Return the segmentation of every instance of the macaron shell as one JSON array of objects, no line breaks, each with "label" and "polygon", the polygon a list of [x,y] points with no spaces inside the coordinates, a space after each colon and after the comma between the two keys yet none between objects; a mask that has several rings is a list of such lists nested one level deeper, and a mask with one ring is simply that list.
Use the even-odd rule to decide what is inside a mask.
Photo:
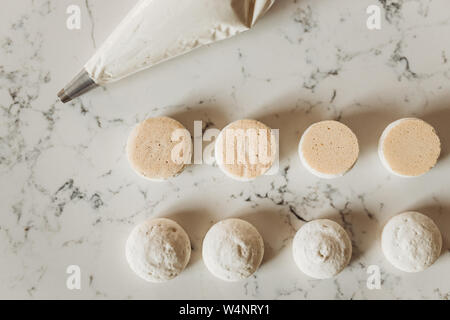
[{"label": "macaron shell", "polygon": [[433,127],[421,119],[411,118],[404,118],[396,121],[390,124],[384,131],[380,139],[379,148],[379,155],[383,164],[390,172],[402,177],[416,177],[425,174],[436,165],[441,151],[441,145],[439,137]]},{"label": "macaron shell", "polygon": [[[192,141],[189,133],[183,125],[176,120],[166,117],[159,118],[149,118],[135,126],[129,136],[127,144],[127,156],[130,164],[134,171],[143,177],[153,181],[162,181],[175,176],[182,172],[186,165],[186,162],[190,162],[192,150]],[[176,158],[174,158],[174,151]]]},{"label": "macaron shell", "polygon": [[438,227],[429,217],[417,212],[406,212],[395,216],[388,221],[383,229],[381,240],[383,254],[392,265],[398,269],[407,272],[417,272],[422,271],[431,266],[438,258],[442,249],[442,237]]},{"label": "macaron shell", "polygon": [[335,121],[321,121],[310,126],[303,134],[299,144],[299,154],[302,164],[312,173],[321,178],[326,178],[330,179],[342,176],[354,166],[358,158],[359,152],[359,147],[357,138],[350,128],[339,122]]},{"label": "macaron shell", "polygon": [[187,234],[181,226],[174,221],[164,218],[158,218],[145,221],[134,228],[127,239],[126,248],[126,257],[130,267],[138,276],[147,281],[152,282],[164,282],[174,278],[180,274],[184,269],[189,261],[191,253],[191,246],[189,238]]},{"label": "macaron shell", "polygon": [[[250,181],[266,173],[271,168],[275,161],[277,149],[274,137],[270,128],[264,124],[256,120],[248,119],[242,119],[234,122],[226,126],[220,133],[216,140],[215,149],[215,155],[216,161],[220,169],[229,177],[239,181]],[[246,150],[245,155],[239,154],[237,138],[234,141],[234,148],[235,154],[231,157],[233,162],[227,163],[227,130],[242,130],[248,136],[249,130],[255,130],[257,138],[253,147],[257,146],[253,151],[256,156],[256,161],[250,160],[249,153],[250,143],[245,145]],[[259,150],[261,133],[264,133],[263,138],[267,137],[266,150]],[[238,162],[242,158],[244,162]]]},{"label": "macaron shell", "polygon": [[262,237],[253,225],[241,219],[227,219],[217,223],[211,227],[204,238],[202,250],[203,261],[210,272],[219,279],[227,281],[239,281],[247,278],[253,274],[258,268],[263,258],[264,252],[264,243]]},{"label": "macaron shell", "polygon": [[350,261],[352,253],[352,243],[346,231],[336,222],[326,219],[318,219],[307,223],[298,230],[293,241],[293,252],[294,260],[301,271],[312,278],[321,279],[326,279],[334,277],[344,269]]}]

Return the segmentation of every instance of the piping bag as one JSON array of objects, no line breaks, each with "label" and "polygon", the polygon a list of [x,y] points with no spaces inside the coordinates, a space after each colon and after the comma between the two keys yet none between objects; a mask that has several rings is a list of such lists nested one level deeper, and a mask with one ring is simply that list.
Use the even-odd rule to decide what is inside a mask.
[{"label": "piping bag", "polygon": [[272,6],[275,0],[140,0],[86,64],[76,77],[57,94],[64,104],[96,87],[116,81],[135,73],[198,48],[233,36],[250,29]]}]

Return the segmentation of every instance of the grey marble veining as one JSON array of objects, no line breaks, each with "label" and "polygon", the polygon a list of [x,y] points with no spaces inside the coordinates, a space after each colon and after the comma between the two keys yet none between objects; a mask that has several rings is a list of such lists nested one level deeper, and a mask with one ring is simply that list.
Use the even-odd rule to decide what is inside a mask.
[{"label": "grey marble veining", "polygon": [[[57,101],[56,92],[76,73],[132,5],[132,1],[82,0],[26,0],[8,2],[0,14],[0,298],[180,298],[355,299],[378,298],[401,299],[415,298],[448,299],[450,292],[450,239],[450,192],[447,185],[450,172],[450,42],[450,3],[446,0],[279,0],[264,19],[252,30],[235,38],[201,49],[104,88],[98,89],[66,105]],[[203,120],[203,129],[220,128],[239,118],[252,117],[280,130],[280,169],[277,175],[265,176],[250,183],[238,183],[227,178],[215,167],[207,164],[190,166],[181,176],[166,183],[150,183],[139,178],[129,168],[124,152],[127,135],[135,124],[148,116],[171,115],[192,130],[194,120]],[[162,216],[179,221],[191,237],[193,252],[188,268],[176,280],[157,285],[143,282],[130,271],[124,257],[124,243],[133,226],[147,218]],[[201,241],[210,225],[227,217],[240,217],[254,224],[265,239],[266,252],[262,266],[254,276],[240,283],[224,283],[210,275],[201,260]],[[386,124],[405,115],[421,117],[436,127],[442,139],[443,152],[438,166],[425,176],[415,179],[403,179],[392,176],[381,166],[376,153],[378,139]],[[436,221],[444,237],[444,249],[437,263],[422,273],[408,274],[395,270],[382,256],[378,234],[389,217],[406,210],[422,211]],[[321,217],[331,218],[345,227],[352,239],[354,253],[350,266],[333,280],[312,280],[297,269],[291,256],[291,241],[297,229],[305,222]],[[308,173],[301,165],[297,155],[297,144],[302,133],[311,123],[325,119],[337,119],[350,126],[360,139],[361,153],[357,165],[347,176],[334,180],[321,180]],[[81,30],[67,30],[66,9],[71,3],[81,7],[82,25]],[[368,31],[366,8],[374,4],[382,9],[382,30]],[[70,265],[81,266],[82,290],[68,290],[66,268]],[[369,265],[379,265],[383,283],[380,290],[369,290],[366,286]]]}]

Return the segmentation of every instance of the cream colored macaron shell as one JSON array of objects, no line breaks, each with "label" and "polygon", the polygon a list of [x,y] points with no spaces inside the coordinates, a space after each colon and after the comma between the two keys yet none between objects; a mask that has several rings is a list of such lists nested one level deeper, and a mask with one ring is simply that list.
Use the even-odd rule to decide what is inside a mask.
[{"label": "cream colored macaron shell", "polygon": [[272,166],[276,157],[277,147],[274,136],[271,129],[264,124],[256,120],[248,119],[242,119],[234,122],[228,125],[222,130],[217,138],[215,146],[215,155],[216,161],[220,169],[228,176],[236,180],[245,181],[252,180],[266,173]]},{"label": "cream colored macaron shell", "polygon": [[163,282],[176,277],[184,270],[190,258],[191,248],[189,237],[180,225],[169,219],[161,218],[147,221],[135,227],[130,234],[126,244],[126,258],[131,269],[140,277],[151,282]]},{"label": "cream colored macaron shell", "polygon": [[227,219],[216,224],[209,230],[204,239],[202,253],[204,262],[206,266],[213,275],[223,280],[230,281],[238,281],[249,277],[257,270],[262,260],[264,253],[264,245],[262,237],[254,226],[247,222],[239,219]]},{"label": "cream colored macaron shell", "polygon": [[358,158],[359,152],[359,147],[357,138],[350,128],[339,122],[335,121],[321,121],[310,126],[302,136],[299,145],[299,154],[302,164],[312,173],[321,178],[334,178],[342,176],[354,166]]},{"label": "cream colored macaron shell", "polygon": [[340,225],[333,221],[326,219],[318,219],[305,224],[299,229],[294,238],[293,243],[293,253],[294,259],[299,269],[307,275],[314,278],[321,279],[331,278],[338,274],[347,266],[350,261],[352,253],[352,246],[351,241],[347,233]]},{"label": "cream colored macaron shell", "polygon": [[150,118],[138,124],[132,131],[129,136],[127,144],[127,154],[129,162],[132,168],[140,175],[151,180],[165,180],[171,177],[178,175],[191,160],[192,144],[190,134],[182,124],[175,120],[167,117],[162,117],[158,118]]},{"label": "cream colored macaron shell", "polygon": [[392,265],[401,270],[407,272],[418,272],[424,270],[433,264],[439,257],[442,247],[442,238],[439,230],[435,223],[428,217],[418,212],[405,212],[390,219],[385,226],[382,233],[382,250],[386,258]]},{"label": "cream colored macaron shell", "polygon": [[419,176],[429,171],[437,163],[441,150],[441,145],[439,137],[433,127],[421,119],[411,118],[404,118],[396,121],[390,124],[384,131],[381,137],[378,150],[380,158],[384,166],[391,172],[397,175],[407,177],[412,177]]}]

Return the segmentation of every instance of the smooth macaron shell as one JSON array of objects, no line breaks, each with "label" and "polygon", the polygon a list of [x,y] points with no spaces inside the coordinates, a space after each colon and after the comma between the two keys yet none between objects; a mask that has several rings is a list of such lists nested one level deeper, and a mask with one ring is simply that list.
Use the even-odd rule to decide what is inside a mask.
[{"label": "smooth macaron shell", "polygon": [[[215,156],[217,164],[223,173],[234,180],[243,181],[251,181],[268,172],[276,160],[277,148],[274,135],[269,127],[259,121],[251,119],[242,119],[229,124],[222,130],[216,140],[215,147]],[[239,144],[237,138],[233,138],[232,144],[234,153],[231,158],[234,162],[228,163],[227,152],[227,138],[229,132],[238,132],[238,130],[242,130],[246,136],[244,154],[238,152],[243,150],[238,148]],[[248,142],[249,137],[255,138],[253,145],[253,152],[256,157],[254,160],[250,160],[249,154],[250,144]],[[266,149],[261,150],[259,142],[264,140]],[[251,129],[257,135],[250,136]],[[243,163],[238,161],[241,157],[244,160]],[[264,136],[260,135],[264,132]]]},{"label": "smooth macaron shell", "polygon": [[127,158],[133,170],[140,176],[153,181],[163,181],[176,176],[182,172],[187,164],[191,162],[192,142],[190,134],[184,126],[176,120],[166,117],[160,117],[158,118],[149,118],[135,126],[129,136],[127,143]]},{"label": "smooth macaron shell", "polygon": [[313,174],[321,178],[330,179],[340,177],[352,169],[358,159],[359,151],[359,146],[357,138],[350,128],[339,122],[330,120],[318,122],[312,125],[305,131],[301,138],[298,150],[300,159],[305,168]]},{"label": "smooth macaron shell", "polygon": [[404,118],[389,124],[383,132],[379,142],[378,153],[381,161],[385,168],[391,173],[401,177],[417,177],[426,173],[436,165],[441,151],[441,145],[439,137],[433,127],[421,119],[413,118]]}]

